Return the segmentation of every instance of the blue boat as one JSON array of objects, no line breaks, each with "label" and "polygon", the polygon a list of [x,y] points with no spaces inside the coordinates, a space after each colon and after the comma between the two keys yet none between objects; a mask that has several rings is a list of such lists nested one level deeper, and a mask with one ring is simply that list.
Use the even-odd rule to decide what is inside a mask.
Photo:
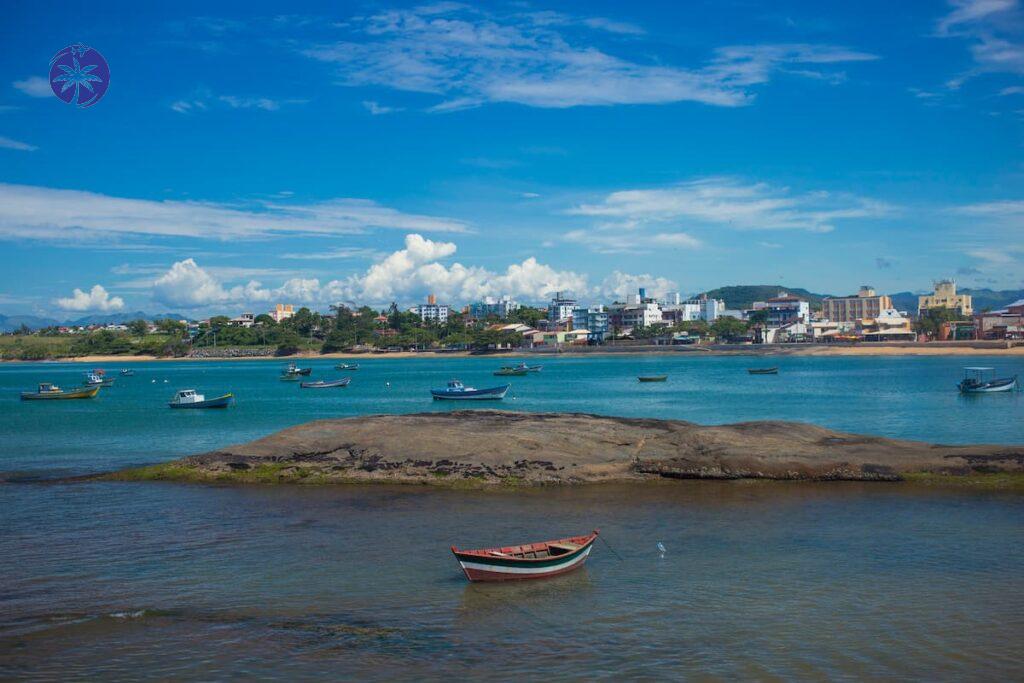
[{"label": "blue boat", "polygon": [[431,393],[434,400],[498,400],[503,399],[511,385],[480,389],[465,386],[461,381],[454,379],[447,383],[447,387],[442,389],[431,389]]}]

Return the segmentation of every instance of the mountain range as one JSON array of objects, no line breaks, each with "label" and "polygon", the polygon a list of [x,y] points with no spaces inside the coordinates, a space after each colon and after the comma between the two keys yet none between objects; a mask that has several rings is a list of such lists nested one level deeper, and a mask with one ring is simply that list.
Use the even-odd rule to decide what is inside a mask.
[{"label": "mountain range", "polygon": [[122,323],[138,319],[153,320],[170,318],[177,320],[187,319],[187,317],[176,313],[168,313],[153,315],[140,311],[135,312],[106,314],[96,314],[88,315],[75,319],[61,321],[51,318],[29,315],[14,315],[8,316],[0,314],[0,332],[12,332],[24,325],[33,330],[59,325],[74,326],[97,324],[102,325],[114,323]]}]

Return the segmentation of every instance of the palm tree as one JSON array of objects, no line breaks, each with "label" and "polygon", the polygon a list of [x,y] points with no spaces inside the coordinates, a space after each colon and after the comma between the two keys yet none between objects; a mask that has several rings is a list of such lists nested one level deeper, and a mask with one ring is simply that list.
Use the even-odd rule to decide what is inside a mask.
[{"label": "palm tree", "polygon": [[73,101],[78,105],[79,99],[80,87],[85,87],[90,93],[96,93],[90,82],[102,82],[102,79],[90,72],[97,68],[98,65],[87,65],[83,67],[79,62],[77,57],[73,57],[73,62],[74,68],[61,64],[57,65],[65,73],[53,79],[54,82],[64,82],[61,92],[61,94],[73,86],[75,88]]}]

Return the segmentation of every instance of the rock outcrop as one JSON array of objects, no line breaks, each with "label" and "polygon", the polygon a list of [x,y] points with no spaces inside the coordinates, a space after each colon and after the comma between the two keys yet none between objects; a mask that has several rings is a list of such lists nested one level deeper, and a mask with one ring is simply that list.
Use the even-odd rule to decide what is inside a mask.
[{"label": "rock outcrop", "polygon": [[464,410],[403,415],[378,415],[312,422],[287,429],[257,440],[157,466],[118,473],[115,478],[323,482],[369,481],[444,484],[535,484],[638,480],[657,478],[717,479],[858,480],[896,481],[911,473],[966,474],[1024,472],[1024,446],[950,446],[841,433],[808,424],[772,421],[707,426],[681,421],[611,417],[573,413],[530,413],[484,410]]}]

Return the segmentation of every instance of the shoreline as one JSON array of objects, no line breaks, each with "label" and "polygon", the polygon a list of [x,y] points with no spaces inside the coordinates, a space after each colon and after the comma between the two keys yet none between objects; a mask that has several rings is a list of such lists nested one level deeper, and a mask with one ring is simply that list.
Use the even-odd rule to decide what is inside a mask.
[{"label": "shoreline", "polygon": [[465,410],[446,413],[426,413],[319,420],[278,431],[261,439],[163,463],[85,477],[90,480],[262,484],[403,484],[450,488],[525,488],[602,483],[650,483],[671,480],[735,480],[909,482],[931,485],[959,485],[1024,492],[1024,445],[942,445],[839,432],[804,423],[767,421],[708,426],[676,420],[613,417],[583,413],[522,413],[494,410]]},{"label": "shoreline", "polygon": [[983,346],[984,342],[934,342],[915,344],[903,344],[867,343],[847,346],[802,344],[739,346],[732,348],[723,345],[711,346],[660,347],[655,346],[586,347],[570,350],[526,349],[479,354],[464,351],[452,352],[423,351],[419,352],[350,353],[340,352],[324,354],[307,352],[285,356],[162,357],[143,355],[94,355],[42,360],[4,359],[2,363],[81,363],[85,364],[108,363],[162,362],[259,361],[292,362],[297,360],[338,359],[472,358],[547,357],[578,358],[638,355],[647,356],[736,356],[769,357],[804,356],[824,357],[957,356],[991,356],[1024,357],[1024,344]]}]

